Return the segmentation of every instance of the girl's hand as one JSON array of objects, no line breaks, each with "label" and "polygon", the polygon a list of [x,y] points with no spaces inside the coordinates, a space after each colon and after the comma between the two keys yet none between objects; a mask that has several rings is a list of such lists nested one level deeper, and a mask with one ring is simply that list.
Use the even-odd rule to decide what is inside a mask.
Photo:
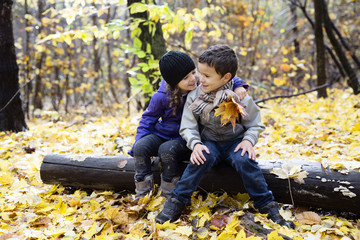
[{"label": "girl's hand", "polygon": [[204,157],[203,151],[204,151],[208,154],[210,154],[210,152],[208,148],[204,145],[200,143],[199,143],[195,145],[193,151],[191,155],[190,160],[192,164],[198,164],[196,165],[204,164],[204,163],[206,160],[205,155]]},{"label": "girl's hand", "polygon": [[234,151],[235,152],[236,152],[240,149],[242,149],[241,156],[244,156],[245,153],[248,152],[249,158],[255,161],[256,160],[256,156],[255,151],[252,145],[248,140],[245,140],[238,144]]},{"label": "girl's hand", "polygon": [[244,87],[240,87],[242,86],[238,87],[233,91],[238,95],[239,99],[240,100],[241,100],[246,96],[247,92]]}]

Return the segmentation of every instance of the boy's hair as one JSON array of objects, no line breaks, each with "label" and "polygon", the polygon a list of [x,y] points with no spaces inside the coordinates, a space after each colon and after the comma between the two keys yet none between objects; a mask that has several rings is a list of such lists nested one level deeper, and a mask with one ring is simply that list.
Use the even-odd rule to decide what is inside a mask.
[{"label": "boy's hair", "polygon": [[235,76],[237,71],[238,65],[238,60],[236,55],[233,49],[226,45],[220,44],[211,47],[206,50],[200,55],[199,59],[199,63],[205,63],[211,67],[214,67],[216,72],[220,75],[223,76],[227,73],[231,73],[231,79]]}]

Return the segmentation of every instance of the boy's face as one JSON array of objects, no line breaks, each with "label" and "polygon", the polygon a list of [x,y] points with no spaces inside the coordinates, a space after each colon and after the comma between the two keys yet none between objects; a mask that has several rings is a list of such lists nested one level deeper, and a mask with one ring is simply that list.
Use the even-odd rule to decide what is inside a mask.
[{"label": "boy's face", "polygon": [[192,71],[187,75],[179,82],[177,86],[180,90],[181,94],[185,94],[192,90],[194,90],[197,86],[198,77],[196,69],[195,69]]},{"label": "boy's face", "polygon": [[207,63],[199,63],[198,66],[199,71],[201,75],[200,80],[201,84],[200,86],[203,92],[208,93],[209,93],[216,90],[226,84],[229,80],[232,74],[228,73],[223,76],[220,75],[216,72],[214,67],[210,67]]}]

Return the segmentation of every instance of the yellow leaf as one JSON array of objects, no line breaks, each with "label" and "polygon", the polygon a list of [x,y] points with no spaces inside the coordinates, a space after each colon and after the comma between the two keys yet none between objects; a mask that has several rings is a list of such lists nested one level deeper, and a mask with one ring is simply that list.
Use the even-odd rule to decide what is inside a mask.
[{"label": "yellow leaf", "polygon": [[13,179],[11,175],[8,173],[2,173],[0,176],[0,185],[11,185],[13,183]]},{"label": "yellow leaf", "polygon": [[356,123],[355,123],[351,130],[354,132],[356,131],[360,131],[360,122]]},{"label": "yellow leaf", "polygon": [[89,228],[85,233],[83,236],[83,238],[87,239],[91,239],[92,236],[97,233],[96,224],[96,222],[94,222],[90,228],[89,226]]},{"label": "yellow leaf", "polygon": [[180,226],[176,228],[174,232],[175,232],[188,237],[192,234],[193,230],[192,232],[192,227],[190,226]]},{"label": "yellow leaf", "polygon": [[277,231],[275,231],[277,230],[273,231],[269,234],[267,235],[267,239],[270,240],[282,240],[284,239],[280,236],[279,236]]},{"label": "yellow leaf", "polygon": [[248,238],[246,236],[246,234],[244,230],[245,229],[241,229],[237,235],[235,240],[240,240]]},{"label": "yellow leaf", "polygon": [[247,51],[245,50],[241,50],[240,53],[240,55],[245,56],[247,55]]},{"label": "yellow leaf", "polygon": [[160,230],[167,229],[173,229],[173,230],[177,228],[178,227],[177,224],[173,223],[170,223],[170,221],[168,221],[162,224],[156,223],[156,228]]},{"label": "yellow leaf", "polygon": [[243,117],[247,116],[248,115],[245,109],[241,104],[236,102],[234,98],[231,95],[230,97],[219,104],[217,109],[215,109],[215,113],[214,116],[221,116],[220,118],[222,126],[223,126],[230,122],[231,123],[233,127],[233,131],[235,131],[235,125],[237,120],[238,122],[239,118],[239,114]]},{"label": "yellow leaf", "polygon": [[271,73],[273,74],[277,72],[277,69],[274,67],[269,68],[271,69]]}]

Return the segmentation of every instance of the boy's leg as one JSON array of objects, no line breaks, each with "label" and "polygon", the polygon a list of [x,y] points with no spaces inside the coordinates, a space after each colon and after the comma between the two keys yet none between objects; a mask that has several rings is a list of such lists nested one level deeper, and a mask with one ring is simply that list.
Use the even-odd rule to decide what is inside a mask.
[{"label": "boy's leg", "polygon": [[208,141],[204,141],[204,145],[206,145],[210,152],[210,155],[203,151],[204,157],[205,155],[206,160],[204,164],[198,165],[190,163],[187,166],[181,178],[177,184],[175,189],[172,192],[172,196],[176,198],[186,204],[190,204],[191,197],[194,191],[196,191],[205,173],[209,171],[213,166],[221,160],[221,154],[219,150],[216,142]]},{"label": "boy's leg", "polygon": [[161,183],[160,188],[162,192],[162,196],[168,198],[170,195],[172,190],[174,189],[177,182],[180,178],[185,167],[184,161],[189,161],[190,156],[191,152],[187,147],[185,141],[181,140],[169,140],[160,145],[158,152],[159,157],[161,162],[161,171],[162,169],[161,178]]},{"label": "boy's leg", "polygon": [[223,151],[227,153],[227,156],[224,156],[226,161],[234,168],[241,177],[244,186],[247,192],[252,199],[256,208],[261,208],[269,203],[274,200],[272,192],[268,190],[267,184],[261,170],[256,161],[249,159],[247,152],[241,157],[242,149],[241,149],[234,154],[234,150],[241,141],[242,140],[238,140],[231,143],[227,144],[229,148]]},{"label": "boy's leg", "polygon": [[153,186],[153,179],[151,167],[151,156],[157,156],[159,146],[163,143],[164,140],[154,134],[150,134],[145,136],[137,141],[133,149],[135,162],[135,177],[134,175],[136,189],[135,190],[136,194],[135,199],[139,200],[138,199],[144,196],[152,190]]},{"label": "boy's leg", "polygon": [[177,183],[175,189],[174,188],[170,196],[166,201],[163,209],[156,218],[157,223],[163,223],[169,220],[172,222],[176,220],[180,217],[182,211],[186,204],[189,204],[193,193],[198,187],[202,178],[207,171],[219,160],[221,156],[216,143],[214,142],[203,142],[209,148],[210,154],[203,152],[207,160],[202,165],[198,165],[190,163],[187,166],[181,178]]},{"label": "boy's leg", "polygon": [[241,141],[234,141],[234,144],[229,144],[230,148],[226,151],[228,154],[225,161],[228,161],[240,175],[242,179],[245,188],[248,193],[253,201],[254,201],[254,205],[261,213],[268,214],[268,218],[281,225],[286,226],[290,228],[294,228],[293,222],[285,221],[281,216],[279,212],[279,208],[278,203],[274,201],[273,193],[268,189],[267,184],[261,170],[256,161],[249,159],[247,152],[241,157],[242,149],[235,153],[234,154],[234,150]]}]

